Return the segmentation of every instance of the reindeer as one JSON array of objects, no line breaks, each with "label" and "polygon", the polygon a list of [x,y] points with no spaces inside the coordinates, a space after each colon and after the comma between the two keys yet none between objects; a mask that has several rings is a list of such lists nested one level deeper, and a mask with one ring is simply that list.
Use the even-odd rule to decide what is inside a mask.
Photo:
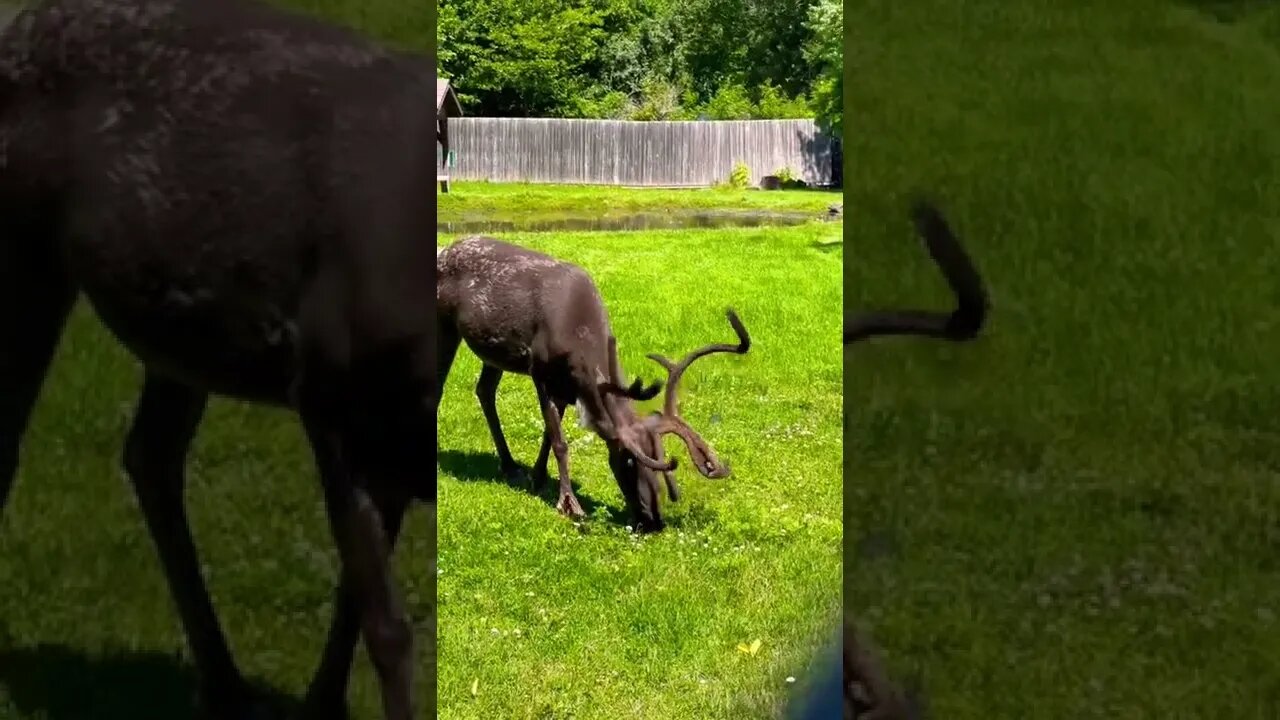
[{"label": "reindeer", "polygon": [[561,426],[565,408],[576,403],[580,421],[606,442],[610,466],[639,532],[660,531],[664,526],[659,506],[659,487],[655,473],[663,473],[670,500],[678,500],[678,490],[672,474],[678,463],[664,458],[661,436],[672,433],[683,440],[698,471],[708,478],[726,478],[731,471],[678,413],[677,395],[680,379],[693,361],[713,353],[746,353],[751,345],[747,331],[731,308],[726,314],[740,341],[736,344],[711,344],[690,353],[677,363],[657,354],[647,355],[667,371],[663,410],[641,419],[632,402],[654,398],[662,387],[660,381],[646,387],[641,379],[626,385],[606,309],[598,289],[585,270],[541,253],[484,236],[470,236],[437,251],[438,399],[441,394],[458,347],[463,340],[484,365],[475,391],[495,445],[503,474],[514,483],[527,481],[506,443],[496,408],[496,390],[506,371],[531,377],[546,428],[533,473],[534,487],[545,487],[550,452],[556,454],[559,482],[558,510],[577,519],[584,514],[570,483],[568,451]]},{"label": "reindeer", "polygon": [[362,634],[379,680],[387,720],[414,720],[412,627],[387,565],[406,510],[415,501],[433,502],[435,355],[430,309],[435,278],[426,239],[434,225],[432,144],[434,60],[382,50],[354,33],[250,0],[45,0],[25,7],[0,35],[0,383],[0,508],[15,478],[20,444],[69,311],[82,294],[111,333],[141,362],[144,377],[123,460],[159,557],[196,667],[200,716],[228,720],[264,717],[268,710],[236,666],[206,589],[183,503],[185,460],[211,394],[293,409],[300,418],[314,452],[330,527],[342,561],[334,613],[321,660],[302,704],[304,718],[342,718],[355,644]]},{"label": "reindeer", "polygon": [[[914,335],[959,342],[976,339],[986,320],[989,304],[981,277],[941,213],[935,206],[925,201],[916,201],[911,210],[914,223],[929,252],[947,281],[957,301],[957,308],[949,313],[921,310],[879,310],[863,312],[846,321],[844,329],[845,346],[878,336],[897,335]],[[920,716],[889,679],[880,662],[852,623],[847,621],[844,631],[845,720],[905,720]]]}]

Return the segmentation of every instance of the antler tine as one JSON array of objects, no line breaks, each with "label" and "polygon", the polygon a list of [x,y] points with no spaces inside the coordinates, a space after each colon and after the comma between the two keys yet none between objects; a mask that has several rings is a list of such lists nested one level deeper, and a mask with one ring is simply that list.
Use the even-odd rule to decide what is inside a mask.
[{"label": "antler tine", "polygon": [[617,347],[617,341],[615,336],[610,334],[607,340],[607,347],[609,368],[611,379],[622,380],[619,369],[619,365]]},{"label": "antler tine", "polygon": [[708,344],[685,355],[677,364],[664,356],[654,353],[646,356],[664,367],[668,374],[663,414],[674,417],[677,413],[676,405],[678,384],[684,372],[696,360],[712,353],[725,353],[744,354],[750,349],[751,341],[743,323],[732,308],[727,308],[726,317],[740,340],[737,344],[721,343]]},{"label": "antler tine", "polygon": [[658,363],[669,371],[675,369],[675,363],[668,358],[658,353],[650,353],[646,355],[646,357]]}]

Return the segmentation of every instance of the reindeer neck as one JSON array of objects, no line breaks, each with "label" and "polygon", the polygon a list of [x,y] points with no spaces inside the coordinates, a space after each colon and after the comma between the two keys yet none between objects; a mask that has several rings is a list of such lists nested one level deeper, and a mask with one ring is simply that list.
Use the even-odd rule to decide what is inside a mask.
[{"label": "reindeer neck", "polygon": [[596,367],[587,363],[579,363],[571,369],[580,423],[602,437],[608,439],[601,431],[598,421],[604,419],[611,421],[613,414],[610,402],[611,398],[603,395],[599,390],[599,384],[603,379]]},{"label": "reindeer neck", "polygon": [[617,418],[618,424],[629,424],[638,422],[639,417],[635,410],[634,403],[630,398],[614,396],[606,399],[606,402],[612,404],[613,417]]}]

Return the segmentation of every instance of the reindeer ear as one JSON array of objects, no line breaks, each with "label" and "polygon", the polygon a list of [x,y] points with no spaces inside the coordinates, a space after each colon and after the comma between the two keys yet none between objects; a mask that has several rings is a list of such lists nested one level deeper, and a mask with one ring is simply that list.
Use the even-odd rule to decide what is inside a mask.
[{"label": "reindeer ear", "polygon": [[598,386],[602,394],[609,395],[617,395],[640,401],[650,400],[658,395],[662,387],[662,381],[656,381],[648,387],[644,386],[643,380],[636,378],[629,387],[623,388],[613,382],[602,383]]}]

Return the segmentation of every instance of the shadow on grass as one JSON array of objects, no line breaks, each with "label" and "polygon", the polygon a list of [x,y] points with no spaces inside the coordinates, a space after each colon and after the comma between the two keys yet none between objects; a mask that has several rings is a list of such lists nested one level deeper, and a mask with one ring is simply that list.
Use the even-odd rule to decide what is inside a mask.
[{"label": "shadow on grass", "polygon": [[832,252],[838,249],[842,249],[844,244],[844,240],[837,240],[833,241],[816,241],[810,244],[811,247],[821,252]]},{"label": "shadow on grass", "polygon": [[[502,472],[496,454],[444,450],[438,452],[438,463],[441,469],[464,482],[499,482],[542,499],[553,510],[558,499],[558,483],[554,473],[554,458],[550,462],[549,472],[553,475],[548,479],[546,487],[539,491],[534,491],[529,483],[522,483],[506,477]],[[631,521],[625,509],[618,509],[595,500],[583,492],[577,483],[572,483],[573,490],[588,518],[602,517],[610,523],[621,527],[629,525]],[[532,469],[521,464],[527,475],[532,476]]]},{"label": "shadow on grass", "polygon": [[[162,654],[107,651],[101,655],[90,655],[81,650],[58,644],[44,644],[39,646],[17,649],[0,648],[0,692],[24,716],[46,718],[50,720],[83,720],[88,717],[103,720],[180,720],[194,717],[196,681],[194,668],[176,657]],[[298,701],[277,689],[256,682],[254,686],[279,718],[292,716],[297,709]]]}]

